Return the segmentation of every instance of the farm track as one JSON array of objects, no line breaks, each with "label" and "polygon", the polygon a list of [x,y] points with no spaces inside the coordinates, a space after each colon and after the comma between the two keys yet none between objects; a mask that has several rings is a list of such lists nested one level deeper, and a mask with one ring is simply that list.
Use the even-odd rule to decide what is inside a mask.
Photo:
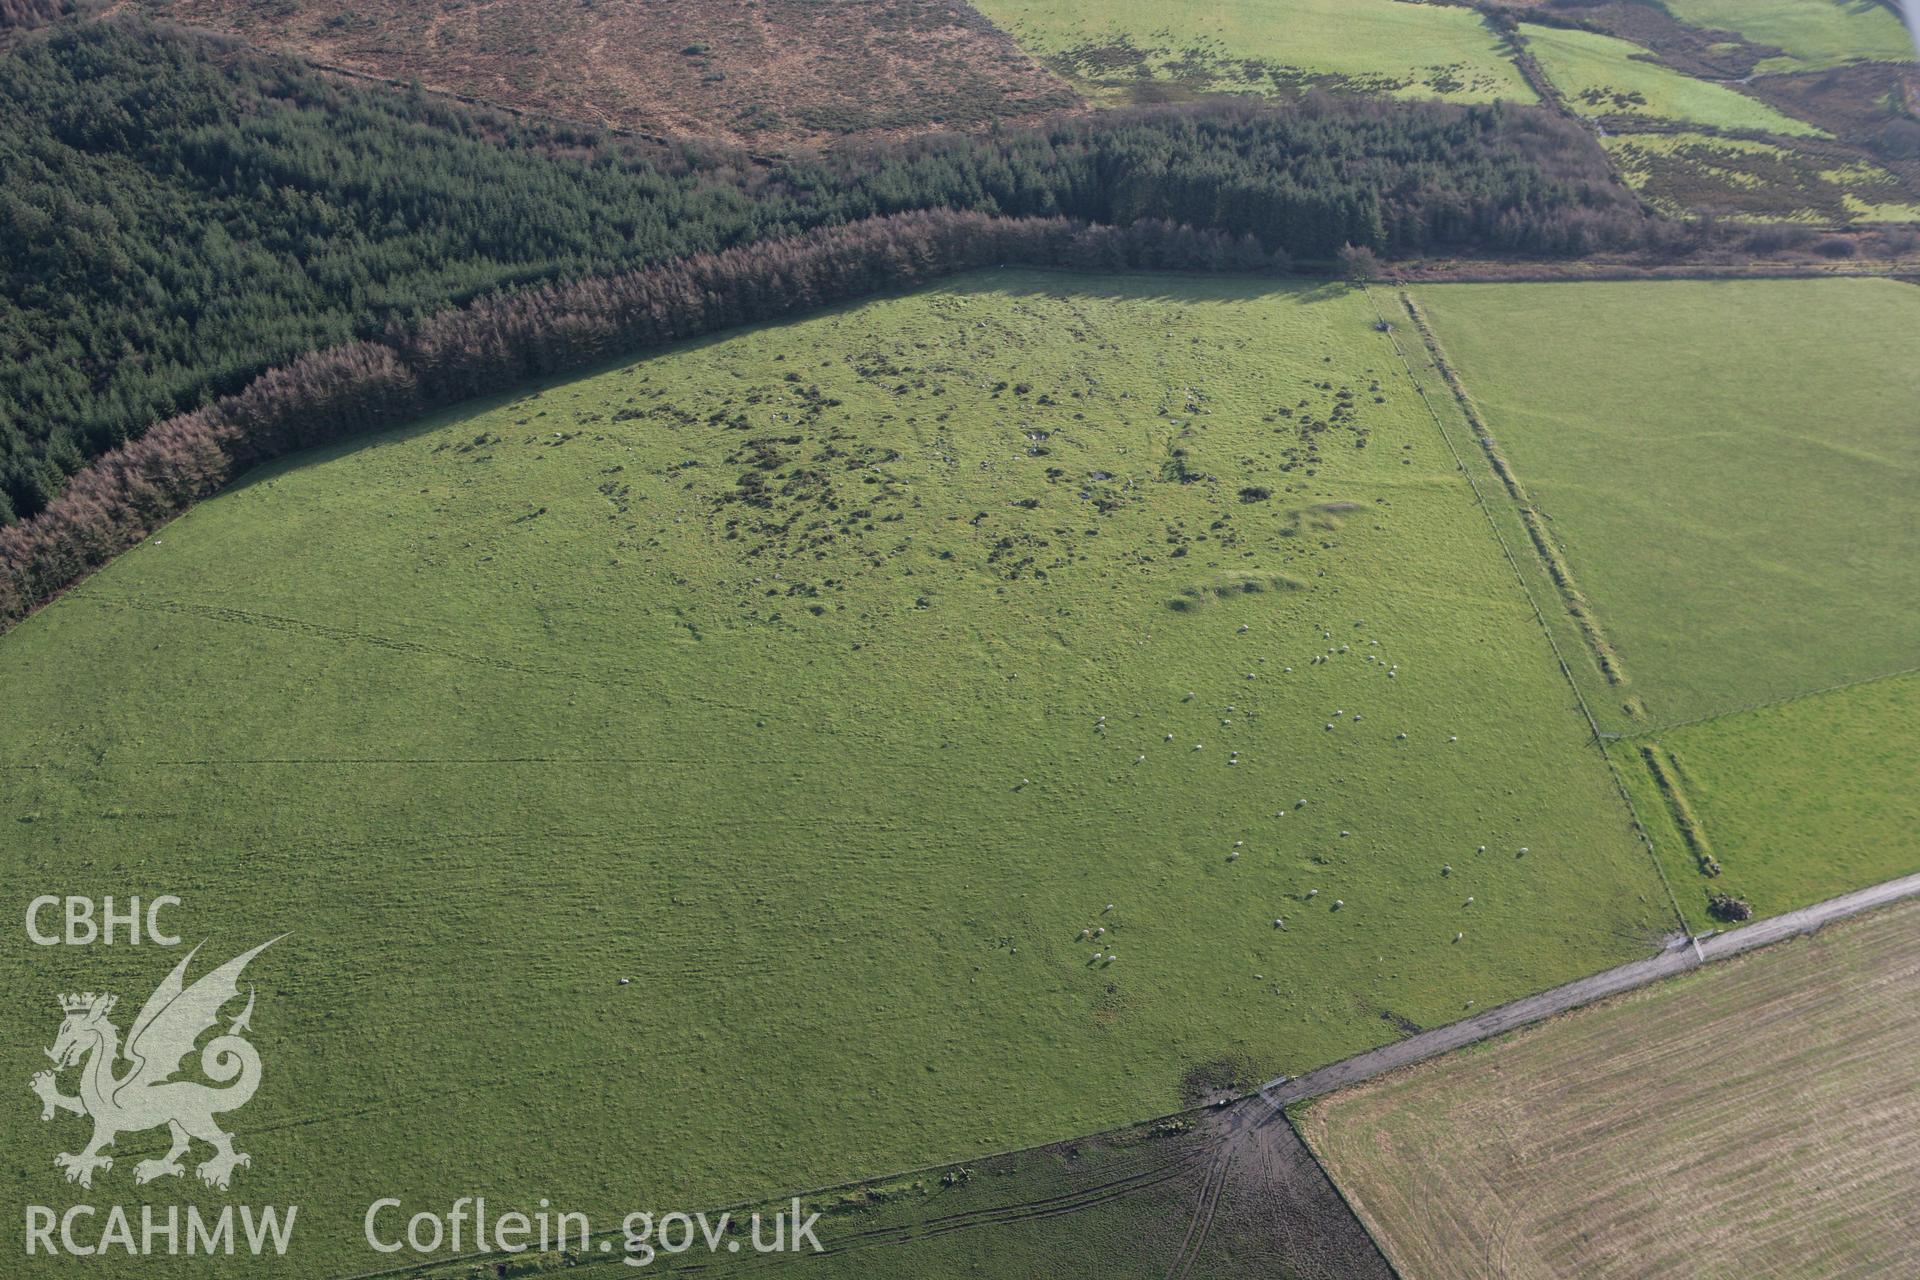
[{"label": "farm track", "polygon": [[1192,1217],[1175,1260],[1167,1274],[1168,1280],[1187,1280],[1200,1256],[1217,1213],[1220,1199],[1236,1157],[1234,1138],[1230,1138],[1220,1144],[1208,1166],[1206,1178],[1195,1205]]},{"label": "farm track", "polygon": [[[1792,937],[1813,933],[1827,924],[1920,895],[1920,873],[1882,883],[1721,934],[1674,940],[1665,951],[1377,1048],[1295,1078],[1282,1077],[1237,1096],[1235,1104],[1264,1103],[1268,1112],[1252,1120],[1242,1109],[1210,1152],[1186,1155],[1070,1192],[932,1219],[926,1223],[870,1229],[847,1237],[852,1248],[904,1243],[948,1233],[1066,1215],[1161,1185],[1207,1161],[1208,1172],[1170,1279],[1193,1275],[1239,1147],[1277,1125],[1298,1142],[1283,1112],[1287,1106],[1354,1085],[1571,1010]],[[408,1274],[413,1268],[353,1273],[335,1280],[366,1280]],[[869,1181],[798,1193],[803,1197],[873,1183]],[[729,1206],[743,1210],[762,1200]],[[890,1175],[889,1180],[932,1169]],[[487,1254],[447,1261],[476,1261]],[[681,1269],[686,1272],[706,1269],[696,1265]]]},{"label": "farm track", "polygon": [[1271,1082],[1258,1092],[1273,1106],[1282,1107],[1358,1083],[1559,1014],[1789,938],[1815,932],[1824,925],[1912,897],[1920,897],[1919,872],[1722,933],[1677,941],[1659,955],[1628,963],[1367,1052],[1298,1077]]},{"label": "farm track", "polygon": [[614,683],[595,673],[533,666],[486,655],[283,616],[231,608],[200,605],[176,601],[149,601],[88,591],[69,592],[71,599],[105,608],[127,609],[191,617],[213,622],[246,626],[338,643],[364,645],[403,654],[448,658],[462,663],[514,673],[600,684]]}]

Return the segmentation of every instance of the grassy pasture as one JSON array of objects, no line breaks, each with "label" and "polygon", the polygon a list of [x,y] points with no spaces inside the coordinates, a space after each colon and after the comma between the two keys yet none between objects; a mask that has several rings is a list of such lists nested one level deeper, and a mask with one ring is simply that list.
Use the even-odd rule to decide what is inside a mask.
[{"label": "grassy pasture", "polygon": [[1522,24],[1527,45],[1572,110],[1584,116],[1638,118],[1691,124],[1735,131],[1756,131],[1789,135],[1820,135],[1819,127],[1794,118],[1731,87],[1691,77],[1655,61],[1648,51],[1626,40],[1596,33]]},{"label": "grassy pasture", "polygon": [[985,0],[977,6],[1033,53],[1102,101],[1133,101],[1212,92],[1265,94],[1314,86],[1464,102],[1537,99],[1481,18],[1469,9],[1401,3],[1397,0],[1213,0],[1122,0],[1095,6],[1052,0]]},{"label": "grassy pasture", "polygon": [[1663,212],[1678,217],[1698,211],[1725,217],[1766,221],[1800,221],[1829,225],[1857,222],[1920,222],[1920,210],[1893,174],[1865,160],[1843,160],[1757,140],[1684,133],[1613,134],[1602,140],[1625,180]]},{"label": "grassy pasture", "polygon": [[1703,877],[1670,805],[1641,756],[1642,739],[1622,739],[1610,748],[1648,826],[1675,892],[1696,930],[1720,926],[1707,912],[1708,892],[1725,892],[1749,901],[1760,914],[1776,914],[1876,882],[1920,871],[1920,800],[1912,784],[1914,743],[1920,742],[1920,677],[1905,675],[1651,734],[1673,763],[1673,778],[1722,868],[1719,877]]},{"label": "grassy pasture", "polygon": [[[1423,287],[1415,292],[1503,452],[1526,487],[1627,671],[1629,684],[1610,688],[1590,662],[1575,666],[1605,729],[1637,732],[1914,667],[1920,658],[1920,532],[1903,514],[1920,472],[1920,439],[1912,430],[1920,369],[1911,358],[1911,336],[1920,325],[1920,289],[1884,279],[1816,281],[1665,282]],[[1627,697],[1638,697],[1647,714],[1634,720],[1621,709]],[[1577,658],[1581,638],[1567,625],[1562,646]]]},{"label": "grassy pasture", "polygon": [[[1201,1088],[1299,1070],[1641,953],[1673,918],[1528,606],[1363,294],[1339,286],[1003,273],[715,340],[461,411],[263,472],[200,507],[0,640],[0,793],[7,882],[66,894],[180,894],[175,926],[227,953],[291,928],[253,968],[267,1085],[234,1124],[255,1164],[239,1174],[250,1202],[303,1204],[296,1263],[309,1272],[371,1268],[358,1217],[378,1194],[441,1206],[455,1193],[618,1213],[730,1202],[1088,1132],[1172,1110]],[[171,962],[152,948],[36,949],[15,929],[0,952],[2,1035],[22,1073],[53,1038],[57,989],[113,989],[132,1007]],[[0,1110],[0,1141],[17,1201],[68,1204],[49,1158],[80,1135],[21,1106]],[[105,1195],[137,1202],[127,1171],[153,1138],[128,1137]],[[140,1275],[197,1274],[187,1260],[149,1260]]]},{"label": "grassy pasture", "polygon": [[1822,69],[1857,60],[1912,61],[1915,53],[1912,39],[1898,17],[1878,0],[1666,0],[1666,7],[1677,19],[1697,26],[1733,32],[1752,43],[1775,46],[1785,51],[1785,56],[1767,60],[1759,69],[1764,72]]},{"label": "grassy pasture", "polygon": [[1902,1277],[1912,1274],[1915,1202],[1920,1199],[1920,1149],[1912,1141],[1920,1073],[1920,905],[1906,904],[1777,945],[1329,1097],[1306,1110],[1303,1131],[1400,1273],[1438,1279],[1474,1277],[1811,1276]]}]

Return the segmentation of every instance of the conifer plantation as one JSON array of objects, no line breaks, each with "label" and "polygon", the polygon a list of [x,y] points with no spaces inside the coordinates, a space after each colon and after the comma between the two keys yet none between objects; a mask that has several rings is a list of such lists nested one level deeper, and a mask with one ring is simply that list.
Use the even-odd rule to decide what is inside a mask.
[{"label": "conifer plantation", "polygon": [[944,208],[1007,217],[1065,217],[1122,227],[1152,219],[1253,239],[1281,259],[1328,260],[1348,242],[1392,256],[1445,249],[1575,256],[1664,234],[1610,178],[1604,156],[1583,132],[1541,111],[1505,106],[1465,108],[1312,97],[1284,107],[1231,104],[1070,117],[1039,127],[845,147],[770,161],[696,147],[651,145],[574,126],[484,114],[424,95],[365,89],[210,38],[120,21],[63,26],[34,37],[0,65],[0,334],[15,357],[0,368],[0,522],[40,512],[88,460],[310,351],[403,333],[437,312],[492,294],[598,275],[881,215]]}]

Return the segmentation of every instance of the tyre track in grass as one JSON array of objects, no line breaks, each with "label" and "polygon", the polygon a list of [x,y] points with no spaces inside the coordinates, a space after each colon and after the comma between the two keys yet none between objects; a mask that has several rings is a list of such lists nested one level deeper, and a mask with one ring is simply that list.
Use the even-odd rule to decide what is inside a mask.
[{"label": "tyre track in grass", "polygon": [[[835,1238],[824,1252],[836,1255],[869,1248],[909,1245],[957,1232],[1014,1225],[1069,1215],[1140,1194],[1191,1172],[1201,1164],[1201,1153],[1190,1153],[1134,1173],[1059,1195],[941,1216],[916,1222],[866,1229]],[[773,1254],[741,1258],[731,1256],[723,1262],[688,1262],[668,1274],[690,1274],[716,1270],[731,1276],[804,1264],[805,1259]]]},{"label": "tyre track in grass", "polygon": [[1220,1199],[1237,1154],[1235,1147],[1240,1136],[1237,1132],[1219,1144],[1209,1165],[1186,1232],[1175,1260],[1167,1273],[1167,1280],[1187,1280],[1199,1258],[1213,1225]]}]

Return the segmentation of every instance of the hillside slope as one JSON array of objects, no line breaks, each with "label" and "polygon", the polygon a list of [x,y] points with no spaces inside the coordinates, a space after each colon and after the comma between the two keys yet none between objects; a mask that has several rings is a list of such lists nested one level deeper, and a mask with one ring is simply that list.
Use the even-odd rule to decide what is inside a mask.
[{"label": "hillside slope", "polygon": [[[1172,1110],[1210,1087],[1302,1069],[1643,952],[1673,915],[1520,590],[1364,294],[1338,286],[1003,273],[711,341],[256,472],[1,638],[0,808],[11,815],[6,877],[95,895],[132,882],[187,899],[181,919],[229,940],[294,930],[262,963],[258,1036],[276,1072],[250,1109],[248,1197],[301,1204],[308,1271],[364,1268],[357,1217],[375,1195],[545,1197],[603,1216],[648,1203],[693,1207],[1088,1132]],[[7,1037],[42,1037],[47,988],[151,983],[152,958],[130,947],[73,957],[19,945],[0,953]],[[0,1113],[0,1142],[17,1149],[49,1134],[25,1106]]]}]

